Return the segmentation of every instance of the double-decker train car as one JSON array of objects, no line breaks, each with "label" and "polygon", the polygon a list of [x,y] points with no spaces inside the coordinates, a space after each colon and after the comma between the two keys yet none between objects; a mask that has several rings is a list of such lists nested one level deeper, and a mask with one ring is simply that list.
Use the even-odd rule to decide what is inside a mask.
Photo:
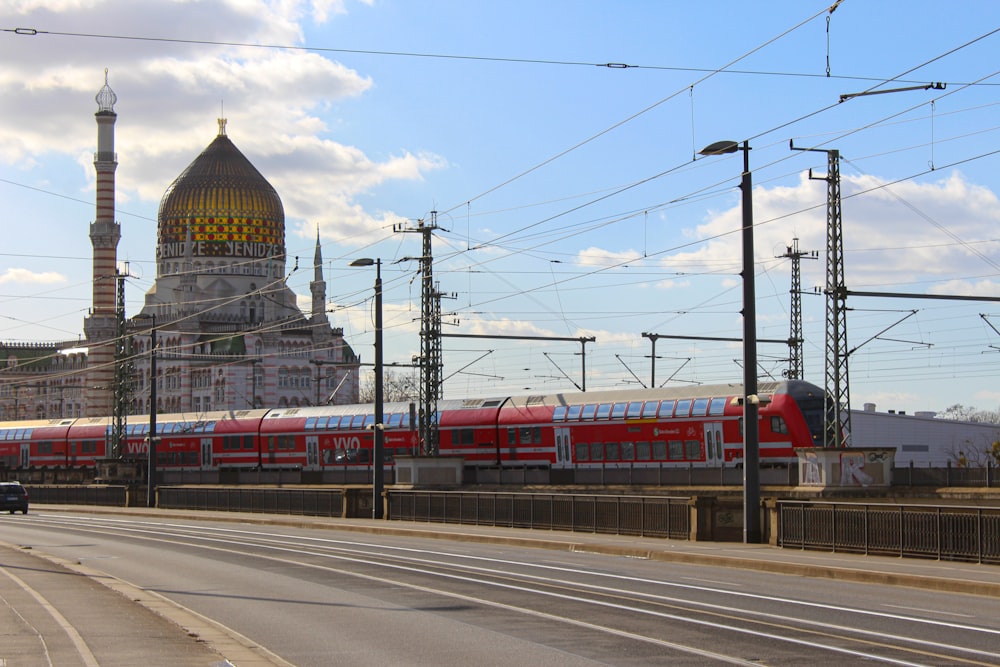
[{"label": "double-decker train car", "polygon": [[71,419],[57,419],[53,420],[35,420],[15,422],[0,422],[0,466],[8,468],[26,467],[32,465],[52,467],[53,466],[67,466],[67,432],[75,420]]},{"label": "double-decker train car", "polygon": [[[440,453],[462,455],[468,464],[483,463],[575,467],[681,465],[717,466],[741,464],[743,455],[742,385],[708,385],[699,387],[575,393],[496,398],[465,401],[454,413],[442,412],[440,423]],[[822,442],[824,391],[803,381],[761,383],[758,390],[760,458],[765,464],[787,464],[795,460],[795,448],[810,447]]]},{"label": "double-decker train car", "polygon": [[[439,455],[462,457],[468,466],[606,467],[625,466],[730,466],[742,463],[743,429],[742,387],[736,384],[679,388],[565,393],[440,400],[436,417]],[[157,416],[157,467],[164,469],[193,470],[298,468],[305,470],[372,465],[375,419],[372,404],[248,410]],[[0,423],[0,467],[94,466],[96,460],[107,456],[111,430],[111,418],[82,418],[59,420]],[[810,383],[794,381],[762,383],[758,390],[760,459],[763,465],[792,463],[797,448],[814,446],[822,441],[824,391]],[[396,456],[420,453],[414,404],[390,402],[383,406],[384,462],[391,466]],[[144,458],[148,450],[149,416],[129,416],[121,455],[126,458]]]}]

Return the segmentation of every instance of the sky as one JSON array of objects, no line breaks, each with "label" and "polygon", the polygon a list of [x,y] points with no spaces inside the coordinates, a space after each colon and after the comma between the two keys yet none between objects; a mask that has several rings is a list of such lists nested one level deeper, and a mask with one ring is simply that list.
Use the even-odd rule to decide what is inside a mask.
[{"label": "sky", "polygon": [[[91,295],[89,224],[94,220],[95,95],[107,79],[116,97],[116,217],[123,229],[117,257],[128,265],[126,312],[136,314],[155,278],[156,215],[160,199],[173,180],[214,139],[223,116],[228,136],[279,192],[286,213],[287,281],[307,311],[316,233],[321,238],[329,316],[366,363],[373,359],[372,270],[348,267],[359,256],[382,261],[385,362],[406,365],[419,353],[420,277],[421,234],[403,232],[436,215],[433,274],[442,295],[445,398],[564,391],[587,389],[649,386],[653,381],[651,333],[656,335],[655,385],[736,382],[742,379],[741,194],[743,155],[699,156],[700,149],[721,139],[750,143],[759,378],[780,379],[787,363],[789,338],[791,262],[784,254],[797,238],[801,264],[804,378],[824,386],[829,150],[839,151],[845,287],[855,292],[1000,298],[1000,2],[842,1],[781,0],[765,3],[559,0],[491,2],[448,0],[0,0],[0,182],[4,241],[0,248],[0,341],[71,341],[80,338]],[[1000,302],[849,295],[846,320],[851,407],[873,402],[879,410],[939,411],[956,404],[994,411],[1000,404]],[[532,340],[453,337],[447,334],[537,337]]]}]

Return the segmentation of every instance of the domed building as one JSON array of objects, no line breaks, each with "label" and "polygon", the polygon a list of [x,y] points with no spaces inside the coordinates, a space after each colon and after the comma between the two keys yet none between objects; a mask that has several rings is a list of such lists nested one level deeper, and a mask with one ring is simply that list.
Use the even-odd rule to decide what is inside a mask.
[{"label": "domed building", "polygon": [[299,310],[295,295],[286,285],[285,223],[283,207],[277,192],[226,135],[226,121],[220,118],[218,135],[169,187],[161,200],[157,221],[157,274],[154,286],[146,293],[144,309],[130,321],[140,348],[136,350],[136,382],[133,412],[149,411],[149,333],[155,321],[157,337],[158,412],[200,412],[258,407],[278,407],[357,402],[359,360],[344,340],[342,329],[330,327],[325,308],[326,292],[318,233],[313,264],[312,307],[308,316]]},{"label": "domed building", "polygon": [[[151,343],[156,338],[157,413],[191,413],[194,418],[209,411],[358,402],[360,360],[344,340],[342,329],[332,327],[326,314],[326,292],[318,232],[312,268],[310,313],[300,311],[294,292],[286,286],[285,213],[278,193],[226,135],[226,121],[220,118],[218,135],[167,189],[161,201],[157,220],[156,279],[139,314],[125,320],[117,305],[126,278],[118,272],[117,249],[122,230],[115,218],[115,173],[118,165],[114,142],[117,97],[108,84],[105,71],[105,83],[96,96],[97,149],[94,155],[96,179],[96,214],[88,232],[92,245],[93,300],[81,340],[51,343],[0,342],[0,420],[112,416],[150,412]],[[132,356],[131,370],[115,359]],[[121,388],[131,384],[131,399]]]}]

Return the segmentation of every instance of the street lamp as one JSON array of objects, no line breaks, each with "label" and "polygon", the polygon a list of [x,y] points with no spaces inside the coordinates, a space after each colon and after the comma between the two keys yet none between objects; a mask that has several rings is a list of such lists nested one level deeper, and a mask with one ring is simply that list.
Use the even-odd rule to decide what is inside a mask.
[{"label": "street lamp", "polygon": [[150,336],[150,407],[147,464],[147,507],[156,507],[155,491],[156,487],[156,446],[157,386],[156,347],[157,343],[155,314],[138,314],[135,319],[151,319]]},{"label": "street lamp", "polygon": [[741,147],[736,141],[718,141],[704,148],[699,154],[707,156],[733,153],[739,150],[743,151],[744,165],[741,182],[742,198],[742,268],[743,290],[743,351],[744,395],[743,399],[744,431],[744,452],[743,471],[744,493],[744,543],[759,543],[761,538],[759,463],[758,403],[756,335],[753,217],[752,206],[752,183],[749,165],[749,153],[751,149],[745,140]]},{"label": "street lamp", "polygon": [[382,283],[380,273],[380,259],[360,258],[349,263],[353,267],[368,267],[374,265],[376,269],[375,292],[375,347],[375,386],[373,468],[373,500],[372,519],[383,519],[384,451],[384,418],[383,409],[384,405],[382,323]]}]

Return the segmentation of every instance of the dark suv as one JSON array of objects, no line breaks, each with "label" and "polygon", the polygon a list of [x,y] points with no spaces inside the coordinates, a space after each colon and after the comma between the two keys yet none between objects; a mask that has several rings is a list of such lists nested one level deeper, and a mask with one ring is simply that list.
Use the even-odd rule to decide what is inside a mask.
[{"label": "dark suv", "polygon": [[23,514],[27,514],[29,505],[28,494],[25,488],[18,482],[0,482],[0,511],[7,510],[12,514],[19,510]]}]

